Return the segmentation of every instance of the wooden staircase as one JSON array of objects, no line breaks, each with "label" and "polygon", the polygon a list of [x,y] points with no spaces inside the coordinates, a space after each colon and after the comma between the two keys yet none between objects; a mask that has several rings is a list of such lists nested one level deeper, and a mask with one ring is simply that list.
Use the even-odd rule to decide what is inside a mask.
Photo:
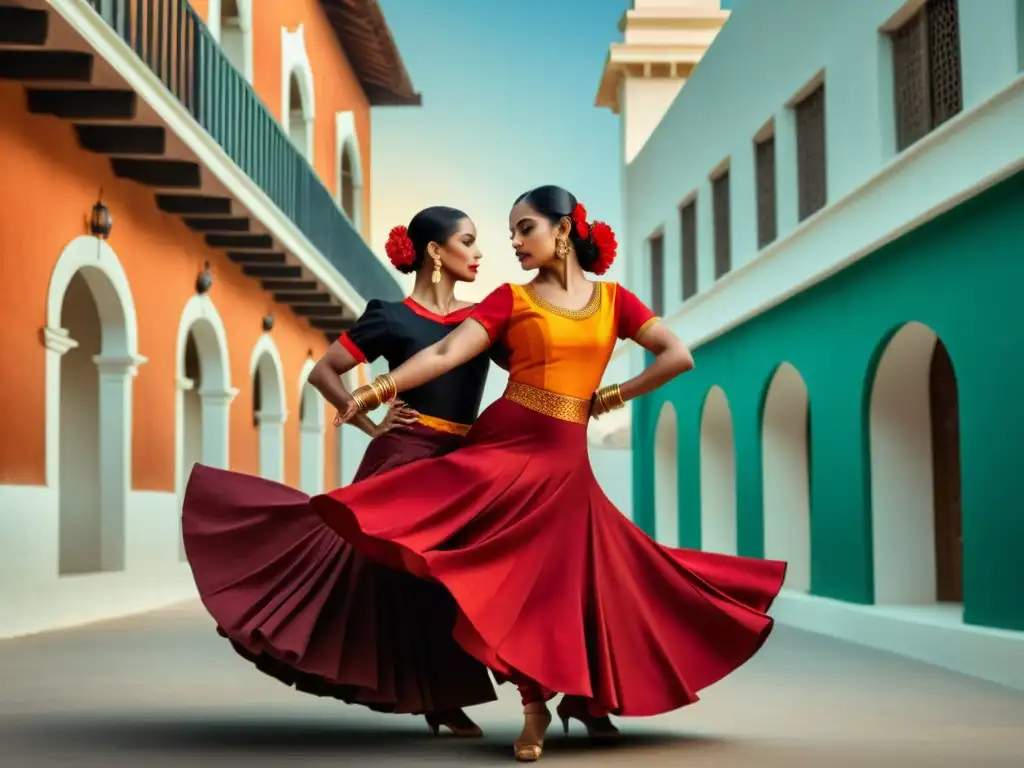
[{"label": "wooden staircase", "polygon": [[114,175],[150,188],[161,211],[179,216],[190,229],[202,235],[209,246],[223,251],[280,304],[285,304],[331,339],[352,325],[354,318],[238,204],[221,184],[203,169],[132,90],[106,84],[120,79],[108,72],[97,72],[104,66],[92,53],[76,49],[76,35],[62,23],[54,29],[50,11],[0,4],[0,79],[24,83],[28,112],[70,121],[82,149],[109,157]]}]

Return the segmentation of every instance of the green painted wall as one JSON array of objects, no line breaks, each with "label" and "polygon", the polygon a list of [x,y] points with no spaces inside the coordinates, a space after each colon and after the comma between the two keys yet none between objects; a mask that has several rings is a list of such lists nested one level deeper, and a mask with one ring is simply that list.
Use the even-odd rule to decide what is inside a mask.
[{"label": "green painted wall", "polygon": [[712,385],[721,385],[728,398],[735,430],[739,553],[752,556],[763,555],[760,411],[774,369],[788,360],[804,378],[810,396],[811,448],[811,593],[862,604],[873,602],[868,415],[873,371],[889,338],[907,322],[918,321],[931,327],[945,343],[956,370],[960,398],[965,622],[1024,631],[1024,278],[1024,172],[1004,182],[890,244],[833,277],[695,351],[696,369],[638,402],[634,414],[634,516],[640,526],[653,534],[653,436],[658,413],[666,399],[675,405],[679,422],[680,540],[683,547],[700,546],[700,419],[703,400]]}]

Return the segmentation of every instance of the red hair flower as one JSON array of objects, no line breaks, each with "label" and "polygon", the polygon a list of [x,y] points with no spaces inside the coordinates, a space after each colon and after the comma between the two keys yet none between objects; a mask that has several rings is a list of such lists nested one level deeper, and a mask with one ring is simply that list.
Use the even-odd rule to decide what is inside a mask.
[{"label": "red hair flower", "polygon": [[414,263],[416,257],[414,245],[409,237],[407,228],[403,226],[397,226],[391,229],[385,245],[385,251],[389,259],[396,268],[403,272]]},{"label": "red hair flower", "polygon": [[593,273],[599,276],[605,274],[615,260],[617,253],[617,242],[614,232],[608,224],[596,220],[590,227],[591,240],[596,247],[598,254],[597,259],[593,268]]},{"label": "red hair flower", "polygon": [[585,240],[590,237],[590,227],[587,221],[587,212],[585,208],[582,204],[577,204],[572,213],[571,218],[574,224],[577,233],[580,238]]}]

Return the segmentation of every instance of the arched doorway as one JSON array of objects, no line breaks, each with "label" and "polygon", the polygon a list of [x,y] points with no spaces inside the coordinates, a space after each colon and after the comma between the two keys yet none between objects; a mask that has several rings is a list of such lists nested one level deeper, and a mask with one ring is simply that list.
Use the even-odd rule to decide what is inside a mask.
[{"label": "arched doorway", "polygon": [[323,400],[314,387],[308,383],[308,376],[315,364],[309,359],[300,377],[300,489],[311,495],[322,493],[324,489],[325,459],[325,420]]},{"label": "arched doorway", "polygon": [[125,519],[131,482],[132,384],[138,367],[147,360],[137,353],[136,314],[128,280],[113,250],[104,242],[85,235],[70,242],[52,270],[47,301],[47,324],[43,333],[46,350],[46,483],[58,490],[59,539],[58,544],[58,573],[68,575],[119,570],[125,567]]},{"label": "arched doorway", "polygon": [[[252,44],[251,35],[252,21],[250,0],[220,0],[220,43],[228,59],[247,81],[252,82]],[[210,12],[214,10],[211,2]]]},{"label": "arched doorway", "polygon": [[287,110],[285,123],[287,134],[294,145],[312,166],[314,147],[314,123],[310,92],[312,84],[306,82],[303,70],[296,68],[291,71],[287,80]]},{"label": "arched doorway", "polygon": [[702,413],[700,443],[701,548],[706,551],[735,554],[737,550],[737,518],[735,445],[732,415],[724,392],[719,386],[712,386],[706,397]]},{"label": "arched doorway", "polygon": [[811,564],[809,402],[807,388],[798,371],[790,363],[784,363],[775,371],[765,397],[762,425],[762,455],[764,530],[764,557],[771,559],[785,560],[789,563],[785,586],[792,590],[808,591],[810,587]]},{"label": "arched doorway", "polygon": [[679,547],[678,454],[678,439],[677,416],[674,406],[667,401],[661,408],[656,427],[654,442],[655,524],[655,537],[658,542],[670,547]]},{"label": "arched doorway", "polygon": [[253,386],[253,419],[257,430],[259,450],[259,472],[262,477],[284,483],[284,426],[287,414],[284,397],[283,368],[277,348],[269,335],[263,335],[254,348],[250,364]]},{"label": "arched doorway", "polygon": [[954,367],[945,346],[932,329],[916,321],[903,326],[891,339],[880,358],[871,388],[870,411],[871,496],[875,602],[881,604],[959,603],[962,599],[962,531],[958,395]]},{"label": "arched doorway", "polygon": [[[180,317],[177,338],[177,374],[175,476],[175,486],[180,504],[193,466],[197,463],[224,469],[229,468],[229,410],[237,391],[231,387],[227,335],[216,307],[209,296],[196,296],[189,298]],[[183,542],[179,542],[179,555],[184,558]]]}]

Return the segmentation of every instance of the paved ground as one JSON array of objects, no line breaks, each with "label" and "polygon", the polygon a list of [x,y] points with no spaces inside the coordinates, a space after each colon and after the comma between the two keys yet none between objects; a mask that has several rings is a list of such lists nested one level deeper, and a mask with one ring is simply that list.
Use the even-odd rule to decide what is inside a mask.
[{"label": "paved ground", "polygon": [[[250,669],[213,631],[210,622],[197,606],[189,605],[140,617],[0,643],[0,766],[15,768],[46,766],[154,768],[158,766],[336,766],[349,764],[418,766],[512,764],[510,744],[518,731],[518,703],[513,691],[503,690],[502,700],[472,711],[487,733],[479,742],[431,737],[419,718],[383,716],[298,694]],[[1024,695],[889,655],[781,627],[760,655],[735,675],[707,692],[698,705],[659,718],[620,721],[627,738],[620,747],[592,747],[582,737],[551,732],[544,758],[544,764],[715,766],[853,767],[1024,766]]]}]

